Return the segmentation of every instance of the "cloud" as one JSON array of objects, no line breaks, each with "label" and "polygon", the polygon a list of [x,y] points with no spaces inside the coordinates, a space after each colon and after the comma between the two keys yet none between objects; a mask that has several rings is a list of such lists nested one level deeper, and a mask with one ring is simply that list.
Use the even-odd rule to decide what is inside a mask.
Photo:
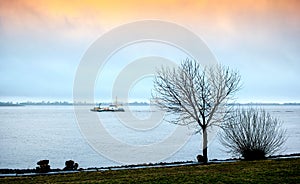
[{"label": "cloud", "polygon": [[[295,92],[299,92],[300,85],[296,82],[300,77],[298,72],[300,55],[299,51],[300,43],[300,1],[294,0],[279,0],[275,1],[269,0],[252,1],[224,0],[216,1],[202,0],[178,1],[170,0],[156,1],[150,0],[140,1],[136,0],[122,1],[115,0],[105,1],[89,0],[85,1],[73,0],[5,0],[0,2],[0,82],[1,88],[0,95],[21,95],[26,94],[33,96],[38,95],[50,96],[55,93],[59,96],[71,96],[73,81],[76,69],[84,52],[88,49],[89,45],[105,32],[119,25],[134,21],[148,19],[156,19],[174,22],[186,27],[203,38],[222,63],[240,70],[246,86],[244,91],[243,98],[251,97],[257,91],[261,91],[260,96],[267,96],[272,93],[279,98],[290,95],[296,100],[300,99]],[[33,86],[38,86],[40,90],[35,90]],[[267,85],[270,89],[261,90]],[[276,91],[285,91],[284,95]],[[266,80],[257,80],[262,77]]]}]

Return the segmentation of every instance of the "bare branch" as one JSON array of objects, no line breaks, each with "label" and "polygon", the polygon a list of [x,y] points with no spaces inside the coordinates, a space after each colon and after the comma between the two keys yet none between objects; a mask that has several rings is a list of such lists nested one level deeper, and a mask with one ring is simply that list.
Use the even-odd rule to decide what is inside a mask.
[{"label": "bare branch", "polygon": [[262,159],[269,155],[273,154],[281,149],[286,139],[286,130],[282,129],[281,126],[282,122],[281,122],[276,118],[271,117],[270,114],[261,109],[256,109],[251,108],[247,109],[238,109],[232,114],[233,118],[229,121],[223,124],[223,132],[220,137],[222,142],[224,146],[228,148],[230,153],[231,152],[235,154],[243,156],[246,160],[258,159]]},{"label": "bare branch", "polygon": [[200,127],[205,134],[207,134],[206,129],[211,126],[220,126],[220,123],[228,119],[229,110],[227,110],[226,104],[231,97],[233,97],[234,93],[239,90],[240,77],[238,72],[229,70],[230,69],[220,65],[210,66],[202,69],[199,64],[193,60],[185,59],[178,68],[162,68],[158,70],[154,82],[154,91],[153,98],[157,99],[157,105],[162,109],[172,114],[177,114],[177,116],[172,123],[183,125],[188,125],[194,122]]}]

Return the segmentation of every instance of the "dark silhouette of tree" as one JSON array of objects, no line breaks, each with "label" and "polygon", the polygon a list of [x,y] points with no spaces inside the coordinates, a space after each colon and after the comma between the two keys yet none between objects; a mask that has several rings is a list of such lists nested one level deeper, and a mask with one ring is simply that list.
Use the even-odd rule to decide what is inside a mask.
[{"label": "dark silhouette of tree", "polygon": [[221,141],[225,147],[227,147],[231,153],[242,157],[247,160],[252,160],[263,159],[267,156],[271,155],[280,150],[286,140],[286,130],[282,128],[282,122],[272,116],[264,110],[260,109],[249,108],[247,109],[238,109],[233,112],[231,120],[227,121],[222,125],[223,129],[223,133],[221,135]]},{"label": "dark silhouette of tree", "polygon": [[226,105],[229,99],[231,99],[236,91],[240,89],[240,75],[235,71],[230,70],[229,68],[218,65],[209,66],[201,68],[199,63],[193,60],[187,59],[176,68],[163,67],[157,71],[157,74],[154,81],[154,91],[153,96],[157,101],[158,106],[170,114],[176,114],[174,119],[170,122],[175,124],[184,125],[196,124],[196,133],[202,133],[203,140],[202,141],[203,158],[204,163],[208,161],[207,152],[208,139],[207,132],[208,128],[212,126],[217,126],[228,118],[230,111]]}]

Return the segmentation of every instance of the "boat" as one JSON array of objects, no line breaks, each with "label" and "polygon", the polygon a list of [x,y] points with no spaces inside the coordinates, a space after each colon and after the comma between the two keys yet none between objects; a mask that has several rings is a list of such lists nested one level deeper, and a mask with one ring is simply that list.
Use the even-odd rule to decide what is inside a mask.
[{"label": "boat", "polygon": [[98,107],[94,107],[93,109],[90,109],[91,111],[96,112],[123,112],[126,110],[121,106],[123,105],[118,104],[117,101],[117,99],[115,103],[116,104],[111,104],[107,107],[101,107],[101,102]]},{"label": "boat", "polygon": [[115,104],[112,104],[107,107],[100,107],[100,105],[99,103],[99,107],[95,107],[92,109],[91,110],[91,111],[96,112],[123,112],[125,111],[124,108],[119,106]]}]

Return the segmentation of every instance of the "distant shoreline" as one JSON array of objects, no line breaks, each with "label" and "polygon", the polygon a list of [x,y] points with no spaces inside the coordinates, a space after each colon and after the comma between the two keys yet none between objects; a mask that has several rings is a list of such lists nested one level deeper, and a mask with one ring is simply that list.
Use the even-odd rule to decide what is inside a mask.
[{"label": "distant shoreline", "polygon": [[268,106],[275,105],[273,106],[284,105],[282,106],[287,105],[300,105],[300,103],[235,103],[231,104],[228,105],[243,105],[248,106],[246,105],[250,106],[261,105],[261,106],[268,105]]},{"label": "distant shoreline", "polygon": [[[74,106],[98,106],[99,103],[90,103],[82,102],[74,103],[63,101],[64,102],[59,101],[51,102],[47,102],[41,101],[43,102],[0,102],[0,107],[3,106]],[[284,106],[293,105],[297,106],[300,105],[300,103],[295,103],[297,102],[293,103],[230,103],[227,105],[234,106],[278,106]],[[122,103],[122,105],[127,106],[147,106],[151,104],[147,102],[131,102],[129,103]],[[103,105],[108,105],[111,103],[104,102],[100,104]]]},{"label": "distant shoreline", "polygon": [[4,104],[4,102],[0,102],[0,106],[24,106],[26,105],[18,104],[17,102],[17,104],[5,102]]}]

